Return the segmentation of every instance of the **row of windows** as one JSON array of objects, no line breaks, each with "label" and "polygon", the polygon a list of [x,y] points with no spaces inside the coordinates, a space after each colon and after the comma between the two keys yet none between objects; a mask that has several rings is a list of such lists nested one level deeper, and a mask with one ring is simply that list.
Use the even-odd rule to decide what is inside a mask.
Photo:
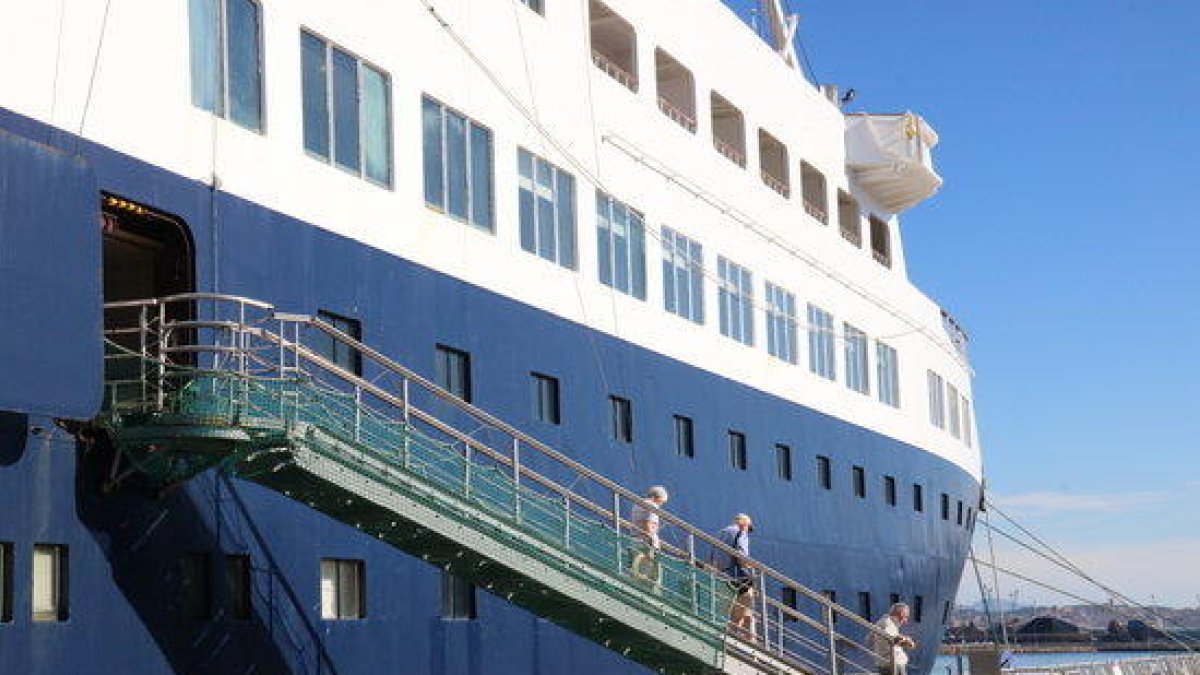
[{"label": "row of windows", "polygon": [[[389,82],[388,74],[311,32],[301,30],[305,146],[309,154],[378,183],[388,185],[392,181]],[[257,131],[262,129],[260,33],[260,7],[252,0],[191,0],[193,103]],[[489,231],[494,230],[494,159],[492,132],[481,124],[427,96],[422,103],[425,199],[429,205],[453,217]],[[573,175],[524,149],[517,149],[520,237],[522,249],[570,269],[577,269],[576,187]],[[645,221],[642,213],[608,194],[596,191],[596,222],[599,281],[643,301],[647,296]],[[703,246],[666,226],[662,228],[663,294],[665,310],[699,324],[705,323]],[[717,261],[719,328],[723,335],[747,345],[755,344],[753,275],[748,269],[720,255]],[[790,364],[799,360],[796,296],[768,280],[765,285],[768,354]],[[829,380],[838,379],[837,330],[831,313],[811,303],[807,308],[809,371]],[[867,335],[846,322],[841,327],[846,387],[869,396],[871,383]],[[893,346],[875,341],[877,399],[894,407],[900,406],[898,356]],[[969,403],[949,390],[949,433],[971,444]],[[931,422],[946,429],[944,393],[930,381]]]},{"label": "row of windows", "polygon": [[933,370],[927,371],[929,419],[932,425],[941,429],[948,430],[951,436],[964,442],[967,447],[973,447],[974,434],[970,401],[940,375]]},{"label": "row of windows", "polygon": [[[834,485],[832,462],[828,456],[817,455],[815,469],[816,482],[821,489],[832,490]],[[861,466],[853,465],[851,469],[851,482],[853,493],[857,498],[868,499],[868,482],[866,470]],[[955,519],[956,524],[974,531],[975,509],[958,498]],[[898,506],[899,498],[896,477],[889,475],[883,475],[882,490],[885,503],[892,507]],[[924,485],[914,482],[911,487],[911,505],[914,512],[923,513],[925,508]],[[951,521],[951,496],[943,492],[940,496],[941,520]]]},{"label": "row of windows", "polygon": [[[68,550],[65,545],[38,543],[33,546],[32,553],[30,616],[34,622],[61,622],[69,619],[69,577]],[[0,624],[14,621],[14,590],[15,562],[14,545],[10,542],[0,542]]]}]

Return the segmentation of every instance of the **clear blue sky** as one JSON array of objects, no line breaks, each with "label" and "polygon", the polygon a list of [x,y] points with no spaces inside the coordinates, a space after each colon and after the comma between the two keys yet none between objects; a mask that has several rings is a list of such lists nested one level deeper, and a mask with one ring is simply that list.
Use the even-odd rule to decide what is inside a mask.
[{"label": "clear blue sky", "polygon": [[[934,158],[946,182],[941,193],[902,217],[909,272],[917,284],[954,314],[971,334],[976,396],[987,474],[993,498],[1097,574],[1138,599],[1200,605],[1200,263],[1200,0],[1010,0],[1005,2],[790,0],[802,17],[800,33],[817,80],[857,89],[853,111],[914,111],[926,116],[942,138]],[[1023,589],[1020,597],[1052,602],[1051,593]],[[960,598],[970,597],[974,585],[969,569]],[[1010,563],[1045,572],[1002,551]]]}]

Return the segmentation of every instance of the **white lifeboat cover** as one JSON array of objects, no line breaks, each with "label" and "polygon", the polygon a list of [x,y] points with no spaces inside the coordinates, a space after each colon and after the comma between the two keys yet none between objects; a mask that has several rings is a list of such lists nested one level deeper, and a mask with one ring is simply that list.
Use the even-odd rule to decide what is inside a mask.
[{"label": "white lifeboat cover", "polygon": [[851,174],[875,202],[892,213],[899,213],[934,195],[943,183],[942,179],[934,170],[930,150],[938,143],[938,136],[923,119],[911,113],[882,115],[858,114],[846,116],[846,137],[847,165]]}]

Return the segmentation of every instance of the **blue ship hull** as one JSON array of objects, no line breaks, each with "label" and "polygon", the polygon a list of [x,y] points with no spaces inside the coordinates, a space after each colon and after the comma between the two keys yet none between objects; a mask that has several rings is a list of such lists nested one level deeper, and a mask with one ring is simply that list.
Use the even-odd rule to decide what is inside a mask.
[{"label": "blue ship hull", "polygon": [[[328,310],[361,320],[364,341],[432,379],[435,371],[434,346],[441,343],[471,353],[474,402],[625,486],[669,485],[673,511],[716,530],[741,510],[755,515],[754,555],[813,589],[835,591],[841,603],[856,608],[864,591],[878,615],[895,595],[922,606],[914,668],[922,673],[932,666],[945,609],[955,596],[970,538],[969,528],[940,516],[940,495],[975,506],[980,486],[967,472],[933,454],[618,340],[328,232],[9,113],[0,112],[0,130],[81,153],[94,172],[98,189],[172,214],[187,223],[194,244],[196,288],[265,299],[286,312]],[[98,446],[81,443],[55,425],[52,414],[0,413],[0,541],[13,544],[11,622],[0,624],[0,672],[9,673],[631,673],[645,669],[482,591],[475,621],[441,619],[441,571],[261,487],[209,473],[163,496],[139,493],[135,486],[110,494],[99,489],[109,465]],[[232,619],[223,586],[216,584],[212,619],[185,617],[180,558],[194,552],[251,556],[254,610],[249,620]],[[69,546],[69,618],[64,622],[33,623],[30,610],[31,550],[39,542]],[[319,561],[323,558],[362,559],[366,570],[366,617],[352,622],[320,619]],[[553,373],[562,384],[562,425],[554,426],[532,420],[530,372]],[[611,441],[608,397],[612,393],[633,401],[634,443]],[[695,458],[675,453],[672,415],[695,419]],[[99,334],[46,335],[48,348],[93,353]],[[749,448],[748,470],[732,469],[725,444],[730,429],[745,433]],[[778,478],[771,449],[777,442],[791,445],[795,467],[792,481]],[[56,270],[79,289],[94,286],[101,270],[73,264]],[[815,467],[818,454],[832,459],[833,489],[819,486]],[[867,498],[852,493],[851,466],[867,469]],[[900,496],[894,507],[884,500],[883,476],[895,476]],[[4,324],[36,331],[38,316],[5,316]],[[924,512],[913,510],[912,484],[924,485]],[[92,223],[47,224],[48,238],[59,228],[92,227]],[[42,200],[60,199],[59,186],[43,185]],[[0,153],[0,167],[20,157]],[[52,399],[36,410],[54,410]]]}]

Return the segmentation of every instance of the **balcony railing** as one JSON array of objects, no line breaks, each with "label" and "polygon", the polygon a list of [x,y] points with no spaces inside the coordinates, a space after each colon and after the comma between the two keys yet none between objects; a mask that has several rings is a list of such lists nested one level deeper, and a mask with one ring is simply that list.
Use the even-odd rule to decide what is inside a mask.
[{"label": "balcony railing", "polygon": [[760,171],[762,181],[769,187],[781,195],[786,198],[790,197],[790,186],[783,180],[773,175],[765,170]]},{"label": "balcony railing", "polygon": [[684,111],[665,97],[660,95],[658,98],[658,104],[661,111],[667,116],[690,132],[695,133],[697,125],[695,118]]},{"label": "balcony railing", "polygon": [[811,216],[824,224],[828,224],[828,216],[826,211],[809,200],[806,197],[803,201],[803,205],[806,212]]},{"label": "balcony railing", "polygon": [[733,146],[719,138],[714,136],[713,141],[714,147],[723,155],[731,161],[740,166],[745,167],[746,161],[745,153],[733,147]]},{"label": "balcony railing", "polygon": [[857,247],[861,247],[862,243],[862,233],[860,225],[854,224],[842,223],[840,229],[843,238]]},{"label": "balcony railing", "polygon": [[620,83],[632,91],[638,91],[638,81],[637,76],[629,72],[613,61],[598,51],[593,50],[592,55],[592,59],[595,66]]},{"label": "balcony railing", "polygon": [[880,251],[873,248],[872,253],[875,260],[886,267],[891,267],[891,258],[889,253]]}]

